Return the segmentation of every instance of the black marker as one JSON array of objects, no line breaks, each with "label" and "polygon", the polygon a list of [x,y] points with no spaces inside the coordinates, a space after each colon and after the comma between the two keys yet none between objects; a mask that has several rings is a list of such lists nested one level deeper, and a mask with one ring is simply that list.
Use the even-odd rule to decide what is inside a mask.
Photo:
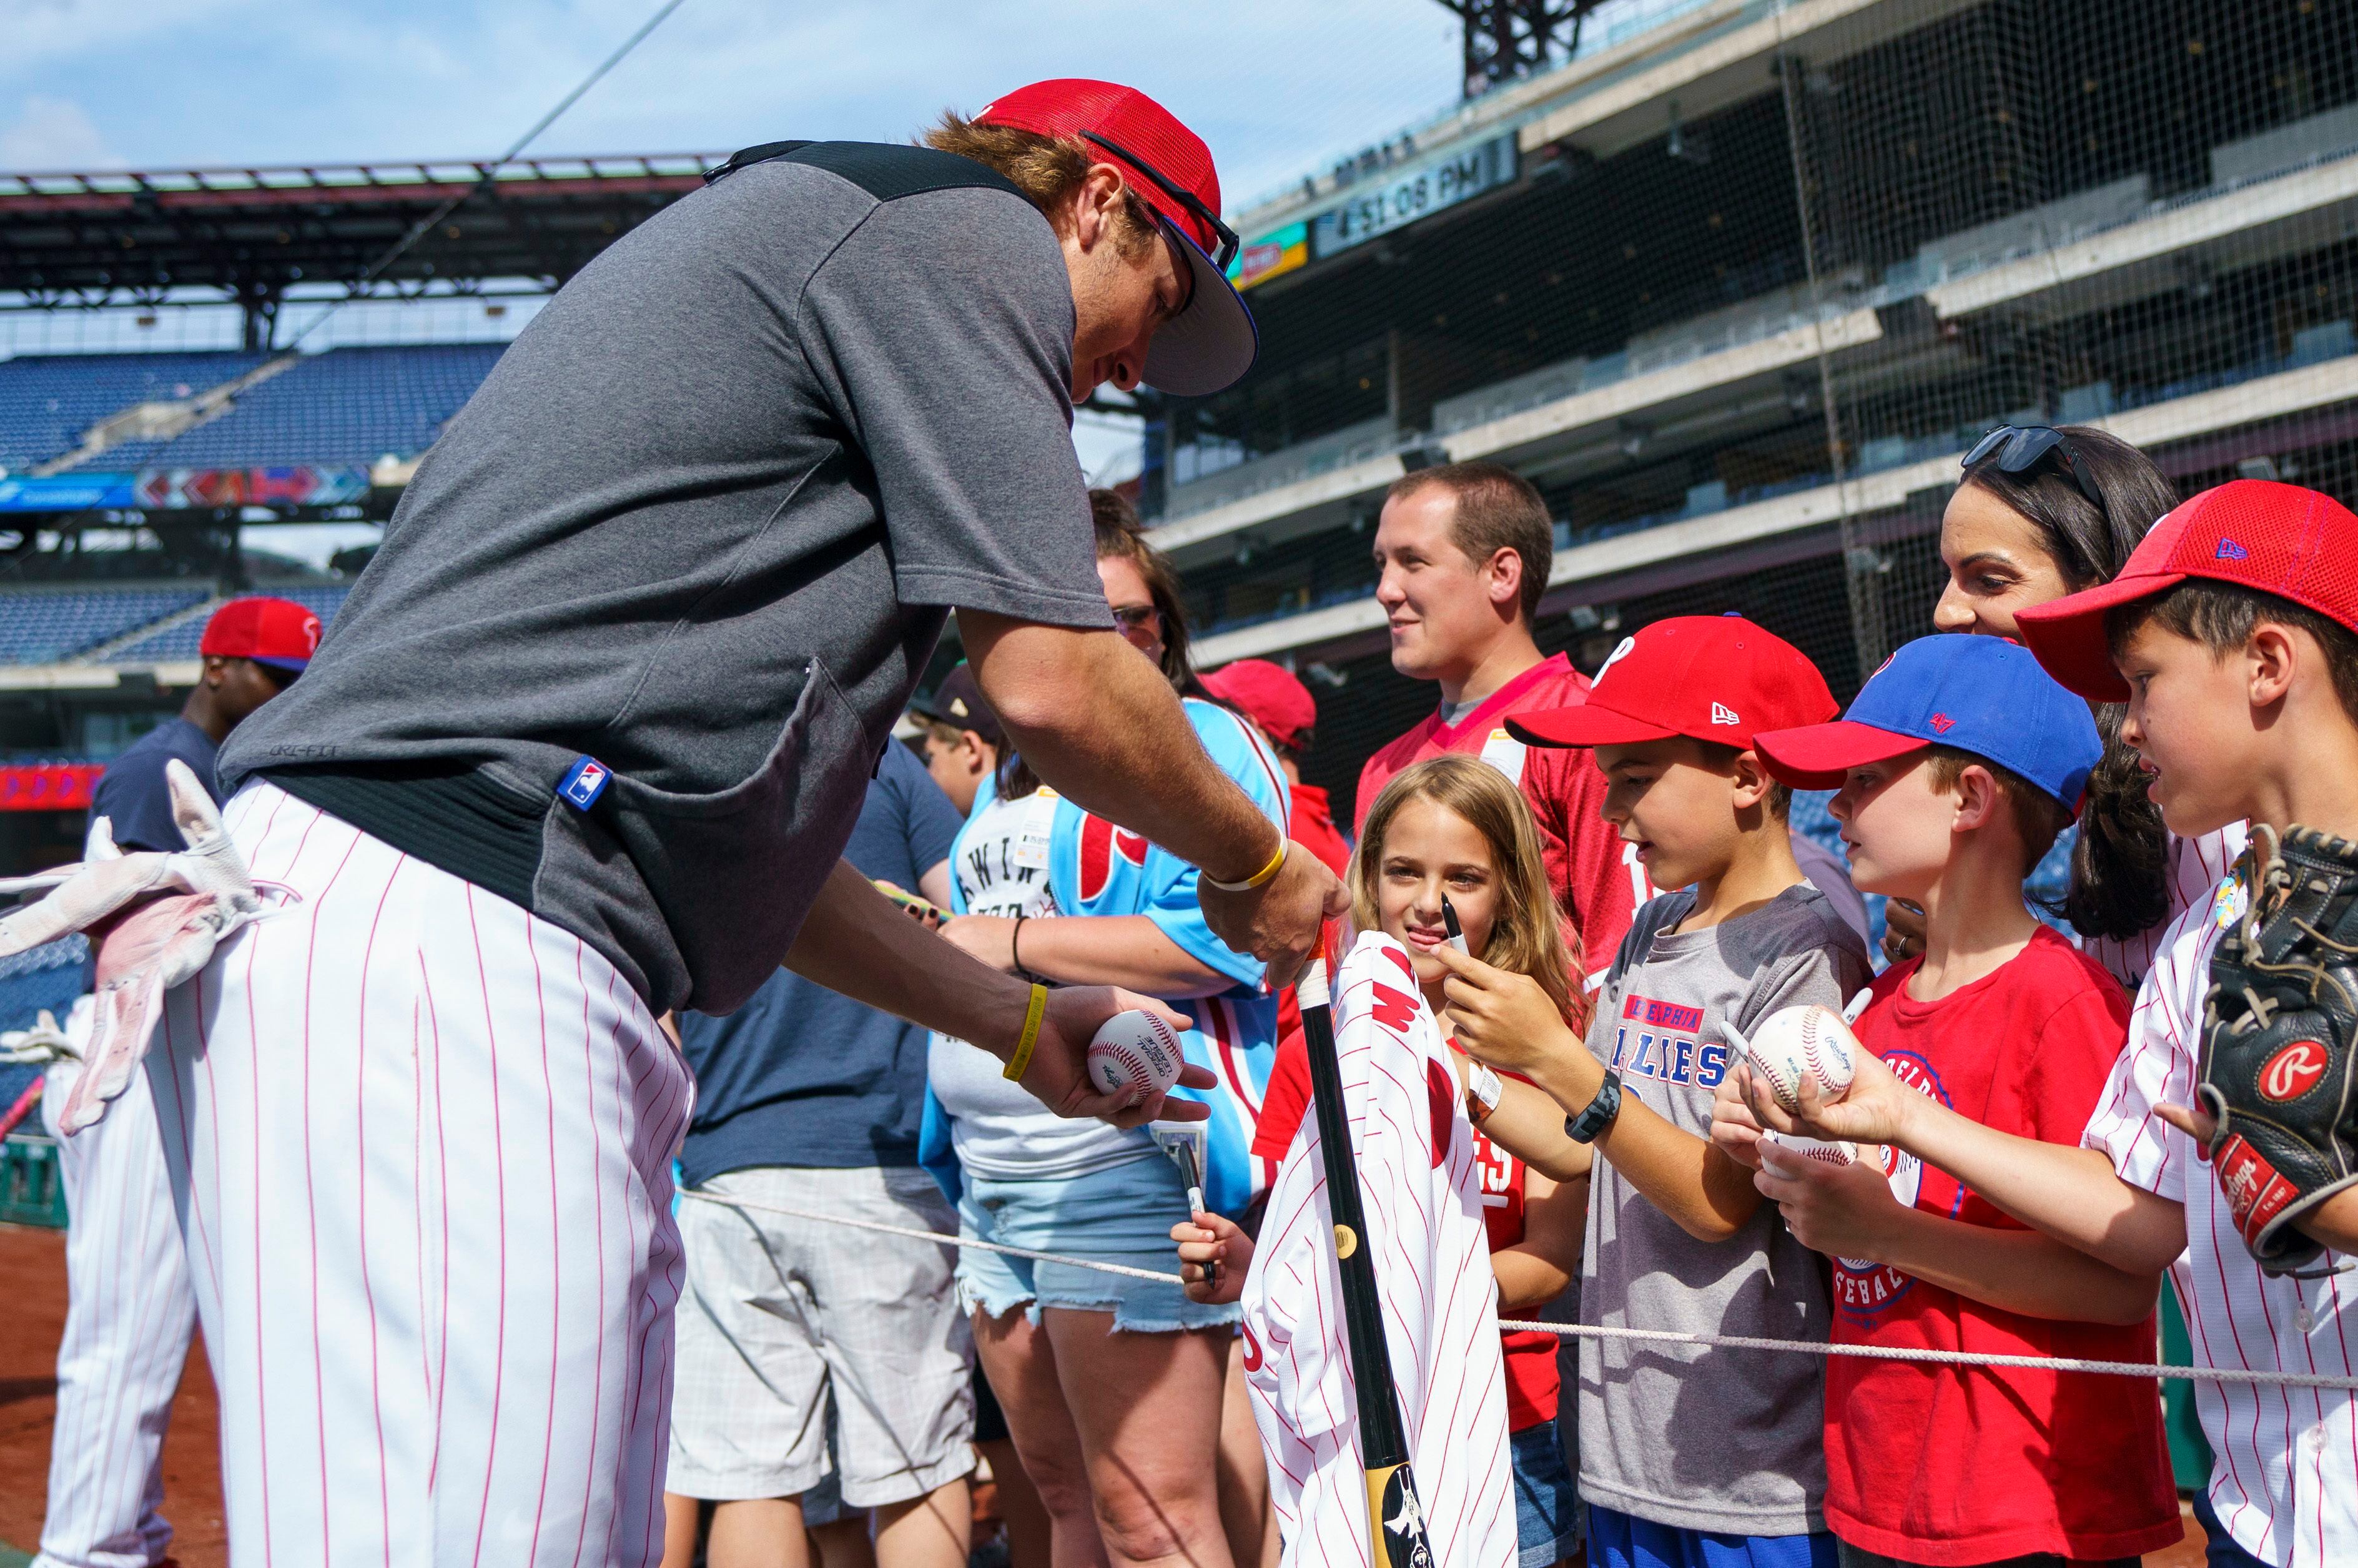
[{"label": "black marker", "polygon": [[1461,925],[1453,906],[1444,894],[1442,899],[1442,907],[1445,926],[1449,934],[1447,945],[1453,947],[1462,955],[1470,957],[1470,949],[1463,933]]}]

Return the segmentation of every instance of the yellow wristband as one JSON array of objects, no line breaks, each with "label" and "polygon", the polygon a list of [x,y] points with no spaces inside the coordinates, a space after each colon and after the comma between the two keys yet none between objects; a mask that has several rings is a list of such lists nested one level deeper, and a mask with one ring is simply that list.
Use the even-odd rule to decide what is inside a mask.
[{"label": "yellow wristband", "polygon": [[1271,858],[1260,871],[1242,881],[1226,882],[1205,877],[1216,890],[1232,893],[1255,890],[1265,885],[1277,875],[1284,863],[1291,841],[1281,832],[1279,846]]},{"label": "yellow wristband", "polygon": [[1045,985],[1035,983],[1032,985],[1026,1016],[1017,1047],[1005,1066],[1002,1076],[1010,1081],[1020,1081],[1028,1068],[1037,1043],[1048,994]]}]

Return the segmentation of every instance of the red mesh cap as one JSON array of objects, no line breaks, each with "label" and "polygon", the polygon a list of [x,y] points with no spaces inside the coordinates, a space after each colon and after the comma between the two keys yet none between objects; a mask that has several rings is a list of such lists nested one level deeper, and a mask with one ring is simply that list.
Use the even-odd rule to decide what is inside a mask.
[{"label": "red mesh cap", "polygon": [[1198,676],[1203,687],[1217,697],[1243,710],[1281,747],[1295,752],[1305,746],[1317,720],[1317,708],[1311,692],[1293,673],[1268,660],[1245,658]]},{"label": "red mesh cap", "polygon": [[1156,101],[1130,87],[1088,79],[1060,79],[1033,83],[998,98],[975,115],[973,121],[1055,136],[1076,136],[1089,143],[1094,157],[1122,171],[1128,187],[1164,222],[1194,275],[1188,308],[1156,331],[1142,369],[1145,382],[1172,395],[1202,396],[1223,390],[1246,374],[1257,354],[1257,332],[1249,311],[1224,271],[1237,238],[1220,221],[1221,190],[1212,155],[1205,142]]},{"label": "red mesh cap", "polygon": [[1820,672],[1802,652],[1739,615],[1675,617],[1652,623],[1622,642],[1598,672],[1584,706],[1509,717],[1506,728],[1527,743],[1564,748],[1625,744],[1681,735],[1749,750],[1755,732],[1821,724],[1840,711]]},{"label": "red mesh cap", "polygon": [[2160,593],[2192,577],[2235,583],[2294,601],[2358,631],[2358,515],[2322,492],[2277,481],[2238,480],[2189,499],[2156,524],[2112,582],[2017,612],[2017,622],[2025,642],[2057,681],[2092,701],[2126,701],[2130,695],[2112,659],[2104,617],[2112,608]]},{"label": "red mesh cap", "polygon": [[301,671],[316,651],[322,632],[319,615],[299,603],[269,596],[233,600],[213,612],[200,639],[200,651],[202,655],[245,658],[287,671]]}]

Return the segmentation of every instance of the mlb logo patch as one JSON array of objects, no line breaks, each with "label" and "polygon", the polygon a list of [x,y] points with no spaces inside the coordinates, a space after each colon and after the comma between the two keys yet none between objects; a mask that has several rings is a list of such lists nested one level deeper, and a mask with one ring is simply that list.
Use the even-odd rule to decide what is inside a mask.
[{"label": "mlb logo patch", "polygon": [[558,796],[579,810],[587,811],[593,806],[609,782],[611,771],[593,758],[585,755],[579,758],[563,777],[557,788]]},{"label": "mlb logo patch", "polygon": [[2246,547],[2229,538],[2223,536],[2218,540],[2214,558],[2222,560],[2244,560],[2248,558],[2250,553]]},{"label": "mlb logo patch", "polygon": [[1741,721],[1737,714],[1726,706],[1715,700],[1712,703],[1710,722],[1715,726],[1738,726]]}]

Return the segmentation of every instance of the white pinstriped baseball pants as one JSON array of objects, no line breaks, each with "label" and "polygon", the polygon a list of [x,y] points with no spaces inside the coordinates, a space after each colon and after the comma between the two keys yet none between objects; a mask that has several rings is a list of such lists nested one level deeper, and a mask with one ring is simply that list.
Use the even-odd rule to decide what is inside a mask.
[{"label": "white pinstriped baseball pants", "polygon": [[[58,1390],[46,1509],[36,1568],[144,1568],[163,1559],[173,1532],[162,1517],[161,1452],[197,1315],[147,1081],[136,1075],[105,1119],[70,1137],[59,1137],[55,1119],[81,1070],[79,1062],[61,1058],[47,1070],[40,1112],[58,1150],[70,1218],[66,1248],[70,1302],[58,1356]],[[68,1027],[78,1044],[88,1041],[87,1008]]]},{"label": "white pinstriped baseball pants", "polygon": [[659,1558],[675,1302],[682,1281],[668,1172],[691,1106],[688,1070],[614,968],[574,936],[265,784],[249,784],[224,813],[258,886],[286,907],[227,942],[200,977],[175,991],[148,1068],[221,1405],[227,1530],[235,1564],[643,1564]]}]

